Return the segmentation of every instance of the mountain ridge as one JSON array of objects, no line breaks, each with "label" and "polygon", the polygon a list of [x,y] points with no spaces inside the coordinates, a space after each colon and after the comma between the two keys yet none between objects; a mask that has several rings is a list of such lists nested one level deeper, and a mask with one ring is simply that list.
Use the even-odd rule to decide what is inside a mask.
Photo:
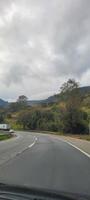
[{"label": "mountain ridge", "polygon": [[0,107],[6,107],[8,105],[8,101],[6,101],[0,98]]},{"label": "mountain ridge", "polygon": [[[61,93],[57,94],[51,96],[46,99],[42,100],[28,100],[28,104],[29,106],[33,106],[43,104],[55,103],[56,102],[59,100],[60,100],[60,94]],[[79,88],[81,95],[85,96],[86,95],[89,93],[90,93],[90,86],[83,86],[85,87],[81,87]],[[0,106],[1,108],[6,107],[9,105],[9,102],[4,100],[0,98]]]},{"label": "mountain ridge", "polygon": [[[60,94],[61,93],[57,94],[51,96],[46,99],[42,100],[38,100],[34,101],[36,100],[29,101],[29,105],[32,105],[30,106],[34,105],[45,104],[58,102],[56,101],[60,100]],[[83,86],[85,87],[81,87],[79,88],[81,95],[85,96],[86,94],[90,93],[90,86]]]}]

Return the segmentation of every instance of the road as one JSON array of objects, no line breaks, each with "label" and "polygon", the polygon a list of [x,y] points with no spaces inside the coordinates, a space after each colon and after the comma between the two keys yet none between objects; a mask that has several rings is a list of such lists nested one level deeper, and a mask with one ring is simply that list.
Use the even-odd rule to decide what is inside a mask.
[{"label": "road", "polygon": [[42,188],[61,191],[78,193],[85,194],[89,194],[90,196],[90,158],[89,158],[85,155],[76,149],[65,142],[61,140],[57,136],[53,136],[36,133],[31,133],[19,132],[18,137],[8,140],[9,141],[0,142],[0,182],[8,183],[11,184],[20,185],[38,188]]}]

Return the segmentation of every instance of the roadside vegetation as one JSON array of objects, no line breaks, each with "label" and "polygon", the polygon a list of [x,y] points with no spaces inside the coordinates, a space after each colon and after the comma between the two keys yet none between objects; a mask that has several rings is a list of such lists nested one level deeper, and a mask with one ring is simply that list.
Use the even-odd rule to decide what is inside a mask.
[{"label": "roadside vegetation", "polygon": [[85,140],[90,141],[90,135],[67,135],[73,138]]},{"label": "roadside vegetation", "polygon": [[33,106],[28,105],[28,101],[26,96],[23,95],[18,98],[17,102],[13,103],[10,104],[7,108],[3,109],[0,110],[0,123],[4,122],[9,123],[12,127],[12,128],[16,130],[20,130],[45,131],[54,132],[58,134],[62,133],[65,134],[84,135],[88,135],[89,133],[90,110],[90,91],[86,93],[85,94],[80,92],[79,87],[79,83],[72,79],[69,79],[68,81],[64,83],[60,89],[60,93],[57,96],[57,101],[53,103],[50,103]]},{"label": "roadside vegetation", "polygon": [[0,141],[9,139],[13,136],[10,134],[8,134],[0,133]]}]

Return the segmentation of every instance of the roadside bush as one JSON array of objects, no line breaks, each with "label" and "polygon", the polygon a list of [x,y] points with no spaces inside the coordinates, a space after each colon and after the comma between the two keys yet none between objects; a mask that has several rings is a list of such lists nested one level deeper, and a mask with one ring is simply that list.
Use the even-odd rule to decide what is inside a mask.
[{"label": "roadside bush", "polygon": [[17,124],[20,124],[23,129],[32,130],[37,130],[50,131],[63,132],[67,134],[67,133],[76,134],[84,134],[88,133],[88,127],[87,114],[81,110],[76,109],[78,108],[69,107],[65,107],[57,110],[50,109],[48,110],[42,109],[26,111],[22,111],[19,115],[17,120]]},{"label": "roadside bush", "polygon": [[33,110],[35,111],[24,112],[20,113],[18,117],[17,123],[21,124],[22,126],[23,124],[23,129],[39,130],[54,131],[58,131],[60,128],[60,121],[58,116],[59,115],[55,113],[50,110],[49,111],[39,110]]},{"label": "roadside bush", "polygon": [[84,134],[88,133],[87,117],[87,114],[85,113],[81,110],[73,109],[74,108],[70,109],[68,108],[65,113],[64,113],[62,117],[63,125],[63,132],[67,133],[76,134]]}]

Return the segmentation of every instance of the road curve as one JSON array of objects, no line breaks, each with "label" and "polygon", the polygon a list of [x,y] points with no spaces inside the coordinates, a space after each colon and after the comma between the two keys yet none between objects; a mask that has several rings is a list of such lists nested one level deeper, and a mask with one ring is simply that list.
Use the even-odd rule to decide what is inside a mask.
[{"label": "road curve", "polygon": [[34,142],[35,138],[34,135],[31,134],[27,132],[18,132],[14,134],[17,136],[10,139],[4,141],[0,141],[0,165],[4,164],[6,162],[14,157],[18,154],[22,152],[27,149],[29,145],[30,145]]},{"label": "road curve", "polygon": [[[90,159],[76,149],[56,137],[46,135],[37,133],[19,133],[20,137],[19,139],[10,141],[10,143],[8,144],[3,143],[4,145],[2,150],[1,146],[2,146],[0,143],[0,157],[5,156],[5,151],[7,155],[8,154],[11,154],[11,150],[13,155],[11,159],[6,159],[6,162],[2,162],[0,166],[0,182],[8,183],[11,184],[20,185],[38,188],[42,188],[61,191],[78,193],[83,194],[89,194],[90,196]],[[16,155],[13,153],[16,152]]]}]

